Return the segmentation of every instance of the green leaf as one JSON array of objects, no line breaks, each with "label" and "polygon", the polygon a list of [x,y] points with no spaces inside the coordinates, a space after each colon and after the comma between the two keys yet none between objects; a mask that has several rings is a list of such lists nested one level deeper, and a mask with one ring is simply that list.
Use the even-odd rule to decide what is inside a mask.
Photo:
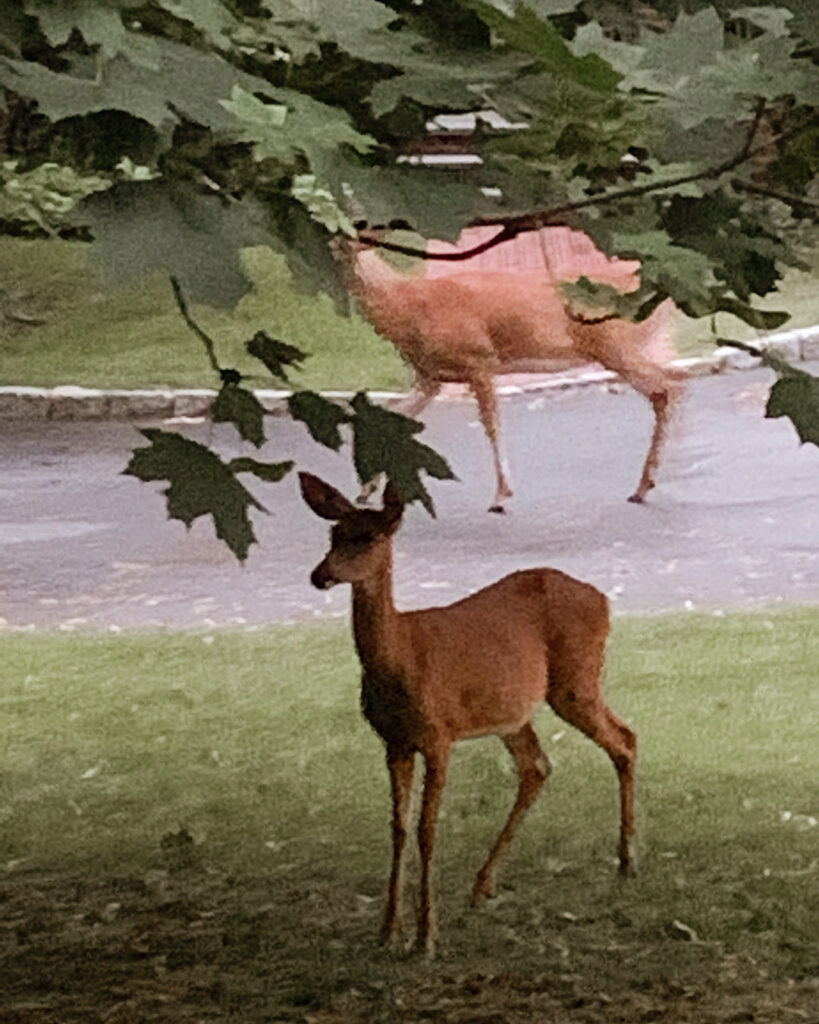
[{"label": "green leaf", "polygon": [[726,283],[742,301],[748,302],[752,294],[764,295],[773,290],[781,276],[777,267],[777,259],[781,258],[784,249],[781,239],[758,224],[749,222],[738,199],[718,190],[699,197],[675,195],[663,210],[663,224],[675,243],[700,252],[710,258],[715,276]]},{"label": "green leaf", "polygon": [[810,182],[819,172],[819,129],[815,122],[809,123],[803,129],[780,145],[778,156],[770,170],[771,175],[794,195],[804,194]]},{"label": "green leaf", "polygon": [[675,82],[684,85],[692,73],[703,64],[713,65],[724,48],[724,26],[722,20],[712,6],[691,15],[681,12],[669,31],[660,33],[644,31],[639,41],[644,51],[640,66],[639,86],[649,89],[664,88]]},{"label": "green leaf", "polygon": [[407,221],[422,236],[455,240],[465,225],[483,211],[490,212],[490,204],[479,190],[480,181],[457,180],[450,171],[421,166],[369,166],[352,158],[339,163],[333,174],[333,186],[339,193],[343,191],[356,219],[364,219],[373,224],[388,224],[397,220]]},{"label": "green leaf", "polygon": [[190,300],[231,307],[250,289],[250,282],[240,262],[239,253],[242,248],[271,242],[270,235],[261,227],[259,210],[252,202],[226,202],[217,197],[200,194],[180,184],[171,184],[163,179],[144,182],[123,182],[86,200],[79,209],[83,223],[89,223],[95,240],[95,257],[108,279],[123,280],[161,269],[177,279]]},{"label": "green leaf", "polygon": [[505,43],[533,57],[549,72],[596,92],[613,94],[620,81],[620,76],[606,61],[595,54],[580,57],[576,57],[558,31],[545,17],[541,17],[535,7],[540,5],[518,3],[514,6],[513,13],[506,13],[513,5],[495,0],[466,0],[467,4],[492,28]]},{"label": "green leaf", "polygon": [[652,282],[661,290],[672,296],[681,307],[696,317],[711,312],[710,262],[705,255],[686,247],[675,245],[664,231],[655,230],[642,232],[625,232],[615,231],[612,236],[614,251],[623,257],[640,259],[642,265],[641,276],[644,282]]},{"label": "green leaf", "polygon": [[102,53],[109,58],[127,48],[127,32],[123,23],[123,9],[126,3],[115,0],[102,4],[95,0],[25,0],[25,11],[39,20],[40,27],[49,42],[55,47],[65,44],[74,30],[78,30],[87,44],[99,46]]},{"label": "green leaf", "polygon": [[155,0],[159,5],[175,17],[190,24],[208,41],[220,48],[225,48],[231,44],[231,33],[237,26],[237,22],[228,9],[228,5],[217,0]]},{"label": "green leaf", "polygon": [[816,9],[815,0],[776,0],[777,6],[785,7],[794,15],[793,20],[789,22],[789,28],[792,33],[802,37],[809,43],[819,46],[819,20],[816,16]]},{"label": "green leaf", "polygon": [[307,210],[289,195],[270,195],[266,203],[266,224],[271,234],[269,245],[285,257],[295,285],[308,293],[323,291],[332,297],[339,312],[347,312],[349,308],[349,293],[345,284],[344,273],[341,263],[334,257],[329,244],[331,237],[325,228],[309,214]]},{"label": "green leaf", "polygon": [[294,346],[287,344],[269,336],[266,332],[258,331],[246,345],[248,353],[262,361],[272,375],[284,381],[288,381],[286,366],[298,368],[298,364],[308,358],[308,354]]},{"label": "green leaf", "polygon": [[270,17],[255,20],[252,29],[246,25],[233,36],[246,52],[275,53],[281,62],[283,54],[289,65],[311,64],[311,59],[326,56],[328,46],[335,56],[336,50],[353,59],[357,79],[373,71],[362,67],[362,61],[378,67],[375,77],[382,78],[385,66],[401,68],[411,65],[433,45],[411,27],[412,17],[399,18],[395,11],[377,0],[282,0],[259,0]]},{"label": "green leaf", "polygon": [[604,315],[615,315],[623,319],[639,322],[647,318],[668,295],[665,291],[657,290],[650,285],[643,284],[636,290],[624,294],[611,285],[593,281],[586,277],[581,277],[578,281],[561,284],[561,291],[573,313],[581,317],[592,318]]},{"label": "green leaf", "polygon": [[0,165],[0,219],[11,224],[36,224],[43,230],[51,234],[69,221],[79,202],[85,197],[99,191],[104,191],[111,187],[111,179],[99,176],[80,176],[71,168],[51,162],[45,162],[24,172],[18,171],[18,161],[6,161]]},{"label": "green leaf", "polygon": [[23,96],[37,100],[40,111],[54,121],[106,110],[123,111],[148,122],[156,128],[169,127],[183,119],[226,133],[237,127],[236,119],[221,103],[234,87],[246,92],[272,96],[275,90],[266,80],[240,71],[217,54],[156,37],[148,40],[136,33],[129,33],[129,45],[144,47],[150,44],[153,61],[144,65],[121,54],[99,66],[78,61],[66,72],[56,72],[38,63],[0,57],[0,83]]},{"label": "green leaf", "polygon": [[338,404],[315,392],[309,391],[299,391],[288,397],[288,407],[293,420],[304,422],[314,440],[337,452],[343,442],[339,429],[340,425],[351,420],[350,414]]},{"label": "green leaf", "polygon": [[402,73],[376,83],[369,94],[369,103],[375,117],[381,117],[398,107],[402,100],[408,99],[438,113],[448,110],[460,112],[485,108],[487,94],[491,94],[502,83],[514,80],[521,71],[521,59],[513,56],[499,58],[496,54],[487,60],[487,54],[479,52],[469,53],[467,60],[462,53],[442,51],[439,46],[424,52],[395,56],[403,69]]},{"label": "green leaf", "polygon": [[291,460],[275,463],[263,463],[248,457],[238,457],[231,460],[228,464],[228,468],[234,473],[250,472],[265,482],[278,482],[286,476],[293,468],[295,463]]},{"label": "green leaf", "polygon": [[580,57],[595,55],[604,59],[617,71],[624,74],[634,71],[640,63],[645,52],[644,47],[614,40],[604,33],[602,27],[595,21],[590,21],[578,28],[573,39],[568,45],[574,55]]},{"label": "green leaf", "polygon": [[253,393],[241,387],[234,380],[225,380],[211,408],[211,417],[214,422],[229,422],[234,425],[244,440],[248,440],[257,447],[261,447],[266,439],[264,431],[264,408]]},{"label": "green leaf", "polygon": [[692,15],[681,13],[670,31],[662,33],[644,32],[640,40],[644,51],[640,61],[625,77],[621,88],[663,96],[659,109],[671,117],[676,128],[689,129],[713,119],[737,120],[750,117],[753,102],[757,97],[770,101],[792,95],[798,102],[813,104],[819,102],[819,81],[815,68],[809,61],[792,59],[796,41],[787,35],[764,33],[726,45],[723,21],[711,6]]},{"label": "green leaf", "polygon": [[395,485],[404,503],[420,500],[431,516],[435,514],[433,501],[420,478],[421,469],[437,479],[455,479],[454,473],[444,458],[431,448],[415,440],[413,435],[423,430],[423,424],[409,418],[372,404],[364,392],[358,392],[352,400],[351,404],[355,414],[353,421],[353,459],[360,481],[366,484],[382,473]]},{"label": "green leaf", "polygon": [[733,17],[746,19],[753,24],[775,36],[788,35],[788,23],[792,18],[792,13],[780,6],[748,6],[735,8],[731,13]]},{"label": "green leaf", "polygon": [[279,88],[273,90],[274,103],[264,103],[240,85],[234,85],[229,100],[222,100],[221,105],[234,116],[240,125],[239,139],[253,144],[255,159],[260,160],[271,158],[288,165],[296,164],[298,156],[304,157],[321,182],[326,179],[337,158],[339,147],[348,147],[361,153],[368,153],[376,144],[374,139],[355,130],[349,116],[343,111],[291,89]]},{"label": "green leaf", "polygon": [[404,32],[387,33],[387,27],[397,21],[396,12],[376,0],[344,0],[343,5],[336,0],[262,0],[263,7],[270,13],[271,34],[300,61],[309,53],[319,54],[321,41],[332,42],[354,57],[379,63],[385,61],[385,50],[389,50],[390,36],[408,34]]},{"label": "green leaf", "polygon": [[819,378],[806,372],[790,367],[786,375],[781,376],[771,389],[766,409],[766,416],[772,418],[786,417],[791,420],[802,443],[809,442],[819,446]]},{"label": "green leaf", "polygon": [[239,482],[230,468],[214,453],[203,445],[177,434],[154,429],[140,430],[151,446],[135,449],[124,473],[145,481],[168,480],[170,486],[165,489],[168,517],[182,520],[189,528],[196,519],[207,514],[212,517],[217,537],[225,541],[239,560],[243,561],[247,556],[250,546],[256,539],[248,514],[250,508],[267,511]]},{"label": "green leaf", "polygon": [[732,314],[755,328],[759,330],[768,331],[776,330],[790,319],[790,314],[783,311],[771,311],[761,310],[728,296],[720,296],[714,305],[714,309]]},{"label": "green leaf", "polygon": [[321,185],[314,174],[294,176],[291,192],[294,198],[309,211],[312,217],[332,234],[342,233],[352,236],[355,232],[354,223],[341,208],[332,192]]}]

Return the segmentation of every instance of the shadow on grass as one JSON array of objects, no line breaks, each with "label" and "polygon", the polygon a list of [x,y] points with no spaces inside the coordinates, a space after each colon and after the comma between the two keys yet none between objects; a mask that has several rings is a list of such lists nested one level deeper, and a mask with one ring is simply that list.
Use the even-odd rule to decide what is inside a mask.
[{"label": "shadow on grass", "polygon": [[[544,710],[536,725],[556,769],[548,788],[523,825],[502,871],[499,898],[477,913],[466,907],[472,878],[514,798],[515,774],[500,743],[491,739],[459,746],[444,803],[436,862],[442,939],[437,961],[383,951],[376,942],[389,851],[387,778],[380,745],[358,712],[357,667],[346,629],[317,627],[242,634],[36,635],[3,637],[0,700],[4,722],[0,800],[0,1022],[107,1021],[516,1022],[753,1021],[814,1020],[819,994],[819,860],[817,856],[817,727],[815,611],[771,615],[618,620],[609,653],[608,690],[611,702],[638,730],[641,874],[623,885],[616,877],[617,782],[605,755]],[[416,861],[408,871],[407,924],[411,923]]]}]

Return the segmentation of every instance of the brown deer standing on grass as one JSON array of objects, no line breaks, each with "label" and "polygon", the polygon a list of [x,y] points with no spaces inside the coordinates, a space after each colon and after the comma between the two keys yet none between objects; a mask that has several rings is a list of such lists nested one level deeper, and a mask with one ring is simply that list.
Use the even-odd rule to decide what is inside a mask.
[{"label": "brown deer standing on grass", "polygon": [[545,782],[551,768],[531,723],[537,705],[546,700],[557,714],[590,737],[610,755],[619,776],[621,805],[619,859],[622,874],[632,872],[636,735],[607,707],[600,690],[609,621],[608,599],[594,587],[551,568],[518,571],[452,605],[408,612],[396,611],[392,587],[392,541],[404,508],[392,484],[386,485],[382,510],[359,509],[337,490],[309,473],[299,474],[305,503],[319,516],[333,522],[330,551],[312,572],[311,583],[322,590],[343,582],[352,583],[354,636],[362,668],[362,711],[385,744],[393,797],[393,858],[382,931],[383,941],[399,942],[403,852],[409,824],[415,753],[423,755],[426,769],[418,836],[421,861],[421,885],[417,945],[431,954],[436,940],[430,876],[437,817],[453,743],[461,739],[492,734],[500,736],[515,760],[520,780],[517,798],[506,823],[476,878],[472,903],[495,894],[495,864],[511,840],[517,824]]},{"label": "brown deer standing on grass", "polygon": [[[569,315],[558,284],[547,263],[538,270],[524,269],[512,272],[469,269],[467,262],[450,265],[446,276],[427,274],[415,276],[400,273],[379,257],[363,235],[360,240],[340,243],[350,264],[349,286],[369,321],[380,334],[392,342],[414,369],[416,378],[412,393],[395,407],[406,415],[417,416],[448,381],[466,383],[477,401],[480,418],[492,447],[497,490],[489,511],[500,512],[513,493],[501,438],[494,377],[504,373],[549,372],[596,362],[614,371],[651,402],[655,418],[653,434],[637,488],[628,500],[641,504],[653,487],[673,401],[680,394],[684,373],[668,365],[675,354],[670,327],[673,306],[668,300],[640,324],[613,317],[585,321]],[[614,284],[626,293],[639,285],[634,262],[608,261],[581,232],[569,232],[586,244],[585,257],[560,282],[587,276]],[[586,272],[589,252],[595,256],[595,273]],[[365,486],[361,500],[365,500],[377,486],[376,482]],[[538,233],[544,245],[549,232],[569,230],[547,228]]]}]

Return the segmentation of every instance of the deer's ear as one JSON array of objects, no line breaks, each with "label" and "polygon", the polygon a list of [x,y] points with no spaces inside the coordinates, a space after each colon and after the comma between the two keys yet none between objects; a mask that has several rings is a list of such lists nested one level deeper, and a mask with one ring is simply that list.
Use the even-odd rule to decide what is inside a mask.
[{"label": "deer's ear", "polygon": [[307,472],[300,472],[299,479],[303,498],[314,513],[322,518],[335,521],[355,511],[355,506],[339,491],[319,478]]},{"label": "deer's ear", "polygon": [[388,481],[385,487],[383,495],[383,508],[382,513],[388,526],[396,525],[401,519],[404,510],[405,504],[392,481]]}]

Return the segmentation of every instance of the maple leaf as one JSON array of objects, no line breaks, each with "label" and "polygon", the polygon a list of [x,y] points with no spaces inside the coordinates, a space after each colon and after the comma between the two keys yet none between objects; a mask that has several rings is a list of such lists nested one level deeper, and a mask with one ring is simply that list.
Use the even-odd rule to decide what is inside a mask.
[{"label": "maple leaf", "polygon": [[[211,416],[214,422],[232,422],[243,439],[249,441],[259,448],[266,440],[263,426],[264,408],[253,393],[240,386],[234,376],[223,378],[223,383],[211,410]],[[231,370],[224,373],[230,374]]]},{"label": "maple leaf", "polygon": [[290,396],[288,400],[288,408],[293,419],[304,422],[314,440],[336,451],[340,449],[343,442],[339,429],[340,425],[351,420],[350,414],[338,404],[315,392],[309,391],[301,391]]},{"label": "maple leaf", "polygon": [[773,386],[770,392],[766,408],[766,418],[778,418],[784,416],[790,419],[802,443],[809,442],[819,446],[819,378],[809,373],[789,366],[788,372],[781,376]]},{"label": "maple leaf", "polygon": [[720,344],[736,348],[760,359],[762,363],[778,373],[778,379],[771,389],[766,407],[766,418],[788,417],[792,423],[802,443],[809,442],[819,446],[819,377],[794,366],[775,351],[756,348],[743,342],[720,338]]},{"label": "maple leaf", "polygon": [[353,419],[353,459],[360,480],[364,485],[383,472],[394,485],[406,504],[419,499],[431,516],[435,515],[434,504],[420,476],[421,470],[438,479],[455,479],[455,475],[446,460],[431,448],[416,440],[413,436],[425,429],[422,423],[372,404],[364,392],[358,392],[351,402],[355,415]]},{"label": "maple leaf", "polygon": [[249,472],[266,482],[278,482],[292,470],[295,464],[292,460],[283,461],[278,463],[263,463],[248,457],[238,457],[233,459],[227,464],[229,469],[234,473]]},{"label": "maple leaf", "polygon": [[263,331],[258,331],[246,345],[248,353],[263,362],[271,374],[287,383],[288,377],[285,367],[299,368],[299,364],[308,358],[308,354],[296,347],[273,338]]},{"label": "maple leaf", "polygon": [[226,542],[238,559],[245,561],[251,544],[257,541],[248,514],[250,507],[267,511],[235,477],[234,470],[204,445],[177,434],[155,429],[144,429],[139,432],[150,442],[150,446],[136,449],[123,473],[145,481],[168,480],[170,485],[164,490],[169,518],[180,519],[189,529],[195,519],[205,515],[212,516],[217,537]]}]

